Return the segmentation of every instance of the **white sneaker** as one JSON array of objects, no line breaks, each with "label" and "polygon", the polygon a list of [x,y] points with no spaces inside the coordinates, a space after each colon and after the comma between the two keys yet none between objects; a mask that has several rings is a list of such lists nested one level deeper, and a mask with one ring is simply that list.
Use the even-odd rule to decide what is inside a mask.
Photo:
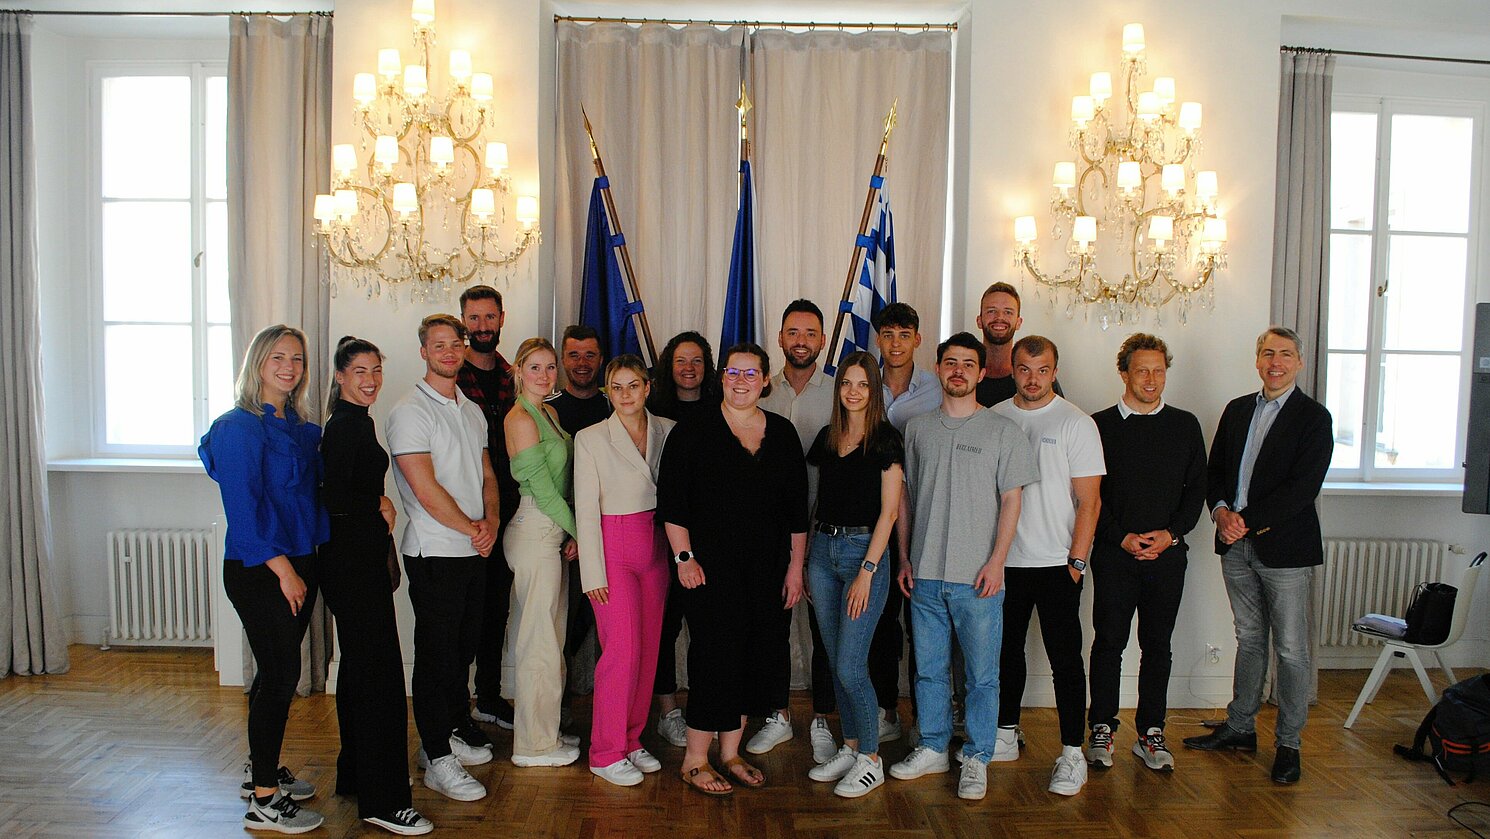
[{"label": "white sneaker", "polygon": [[916,746],[904,759],[890,767],[888,774],[902,780],[912,780],[928,774],[948,772],[950,768],[947,753],[933,750],[925,746]]},{"label": "white sneaker", "polygon": [[811,744],[814,762],[820,765],[834,759],[837,752],[837,744],[825,718],[819,717],[813,719],[809,727],[809,739]]},{"label": "white sneaker", "polygon": [[659,718],[657,726],[657,733],[670,744],[676,747],[686,747],[687,743],[686,734],[686,724],[683,714],[683,710],[675,708]]},{"label": "white sneaker", "polygon": [[644,779],[643,773],[627,759],[624,758],[608,766],[602,767],[591,766],[590,771],[595,775],[615,785],[625,787],[634,786],[641,783]]},{"label": "white sneaker", "polygon": [[580,745],[581,739],[578,735],[560,733],[557,737],[558,743],[563,746],[571,746],[576,748]]},{"label": "white sneaker", "polygon": [[456,801],[474,801],[486,797],[487,789],[469,774],[454,753],[431,761],[424,773],[424,783],[426,787]]},{"label": "white sneaker", "polygon": [[647,774],[658,772],[662,767],[661,762],[643,747],[628,754],[627,759],[640,771]]},{"label": "white sneaker", "polygon": [[895,720],[889,720],[887,712],[883,709],[879,709],[878,716],[879,738],[881,743],[890,742],[900,739],[903,735],[903,728],[898,716]]},{"label": "white sneaker", "polygon": [[469,745],[459,737],[452,736],[449,740],[451,753],[455,755],[463,766],[473,766],[486,764],[493,760],[493,754],[490,747]]},{"label": "white sneaker", "polygon": [[1088,744],[1085,753],[1085,758],[1088,763],[1099,768],[1111,768],[1113,761],[1113,742],[1111,726],[1104,724],[1097,724],[1092,726]]},{"label": "white sneaker", "polygon": [[847,775],[854,767],[857,756],[856,752],[845,744],[828,760],[811,768],[808,772],[808,777],[813,780],[821,782],[836,781]]},{"label": "white sneaker", "polygon": [[576,761],[580,753],[577,747],[561,743],[558,747],[548,753],[532,756],[513,754],[511,759],[514,765],[521,768],[540,767],[556,767],[568,765]]},{"label": "white sneaker", "polygon": [[1063,746],[1062,753],[1055,763],[1049,787],[1050,792],[1068,796],[1073,796],[1080,792],[1087,779],[1088,773],[1086,761],[1079,746]]},{"label": "white sneaker", "polygon": [[1136,740],[1132,752],[1142,759],[1148,768],[1160,771],[1173,771],[1175,764],[1173,755],[1167,748],[1162,727],[1150,727],[1145,734]]},{"label": "white sneaker", "polygon": [[878,758],[870,758],[864,755],[857,755],[852,769],[840,779],[833,789],[834,794],[847,798],[855,798],[863,796],[884,784],[884,771],[882,761]]},{"label": "white sneaker", "polygon": [[794,734],[790,720],[778,711],[768,716],[762,727],[748,742],[746,748],[749,753],[758,755],[768,753],[776,746],[793,738]]},{"label": "white sneaker", "polygon": [[316,812],[302,808],[287,795],[281,791],[276,791],[267,804],[259,804],[256,798],[250,796],[247,810],[243,820],[244,827],[253,830],[267,830],[290,834],[297,834],[316,829],[323,824],[324,818]]},{"label": "white sneaker", "polygon": [[986,796],[987,786],[987,764],[978,759],[970,757],[961,757],[962,767],[960,773],[958,785],[958,798],[970,800],[981,800]]},{"label": "white sneaker", "polygon": [[1022,729],[1015,727],[998,727],[997,736],[991,762],[1003,762],[1016,761],[1020,755],[1020,750],[1024,743]]}]

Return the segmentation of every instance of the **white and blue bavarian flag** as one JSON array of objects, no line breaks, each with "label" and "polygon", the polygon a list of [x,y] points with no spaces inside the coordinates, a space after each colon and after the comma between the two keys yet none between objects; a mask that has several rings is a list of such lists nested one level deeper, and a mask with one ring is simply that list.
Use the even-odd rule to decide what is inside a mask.
[{"label": "white and blue bavarian flag", "polygon": [[[883,187],[883,177],[871,178],[871,185],[878,190],[869,230],[858,238],[856,244],[864,248],[859,277],[848,298],[840,303],[840,311],[848,313],[848,327],[839,351],[833,358],[837,361],[856,351],[866,351],[878,357],[873,325],[874,319],[884,307],[897,301],[895,268],[893,221],[889,202]],[[836,369],[824,369],[828,376],[836,375]]]}]

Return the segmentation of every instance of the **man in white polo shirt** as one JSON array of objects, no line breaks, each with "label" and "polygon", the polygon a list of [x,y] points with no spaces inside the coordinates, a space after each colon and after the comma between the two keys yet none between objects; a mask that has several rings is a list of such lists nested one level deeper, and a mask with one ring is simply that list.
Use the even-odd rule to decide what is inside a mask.
[{"label": "man in white polo shirt", "polygon": [[457,388],[456,375],[464,359],[464,325],[452,315],[434,314],[421,321],[418,334],[427,373],[389,415],[388,436],[396,483],[408,521],[401,542],[415,619],[413,689],[413,713],[422,744],[419,760],[427,787],[455,800],[470,801],[485,797],[486,789],[463,768],[492,761],[488,746],[473,746],[457,734],[469,723],[467,680],[481,632],[487,558],[494,547],[499,521],[499,498],[495,475],[485,451],[488,424],[479,407]]}]

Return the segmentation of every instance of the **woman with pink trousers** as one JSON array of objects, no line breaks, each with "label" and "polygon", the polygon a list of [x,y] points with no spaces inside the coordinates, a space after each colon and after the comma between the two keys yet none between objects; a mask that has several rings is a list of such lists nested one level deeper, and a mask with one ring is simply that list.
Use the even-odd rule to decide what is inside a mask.
[{"label": "woman with pink trousers", "polygon": [[657,470],[664,444],[674,422],[647,412],[645,405],[651,389],[647,370],[640,358],[627,354],[613,360],[606,366],[605,381],[614,413],[606,420],[581,431],[575,439],[574,490],[582,587],[592,602],[602,652],[596,667],[589,763],[592,772],[611,783],[628,787],[642,782],[644,773],[658,772],[661,763],[641,746],[639,738],[646,724],[657,661],[663,611],[671,573],[666,560],[667,543],[659,521],[655,520]]}]

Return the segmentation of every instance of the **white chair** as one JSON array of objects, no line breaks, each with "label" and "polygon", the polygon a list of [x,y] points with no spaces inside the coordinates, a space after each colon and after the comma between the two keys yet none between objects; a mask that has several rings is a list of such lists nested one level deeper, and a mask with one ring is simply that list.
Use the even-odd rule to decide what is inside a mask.
[{"label": "white chair", "polygon": [[1457,681],[1453,672],[1440,655],[1439,650],[1455,643],[1463,633],[1473,600],[1478,574],[1487,554],[1481,551],[1464,570],[1457,585],[1458,590],[1456,595],[1449,634],[1442,643],[1428,645],[1410,643],[1394,638],[1387,638],[1368,632],[1362,633],[1383,639],[1384,647],[1344,725],[1345,729],[1350,729],[1365,705],[1373,700],[1397,658],[1405,658],[1410,662],[1431,705],[1436,704],[1438,699],[1419,655],[1420,651],[1430,652],[1451,685]]}]

